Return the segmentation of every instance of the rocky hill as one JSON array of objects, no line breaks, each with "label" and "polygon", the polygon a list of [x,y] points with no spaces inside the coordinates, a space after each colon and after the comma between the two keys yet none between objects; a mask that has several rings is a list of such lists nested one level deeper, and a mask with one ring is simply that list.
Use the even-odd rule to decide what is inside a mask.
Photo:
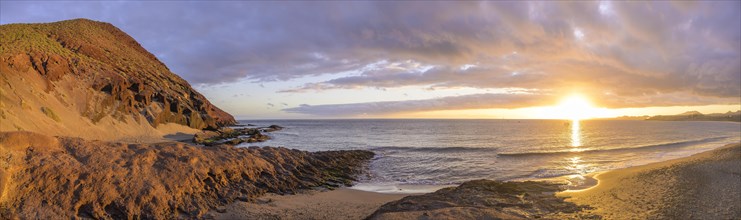
[{"label": "rocky hill", "polygon": [[[0,219],[206,219],[205,213],[238,200],[250,201],[266,193],[284,194],[320,187],[330,188],[351,184],[374,154],[368,151],[308,152],[283,148],[263,147],[238,148],[224,143],[251,142],[268,139],[260,131],[275,131],[283,127],[230,129],[220,127],[236,123],[232,116],[216,107],[129,36],[111,24],[80,19],[44,24],[12,24],[0,26],[0,154]],[[208,146],[187,144],[182,142],[130,141],[139,137],[158,137],[183,131],[195,133],[198,129],[219,130],[200,132],[212,136],[197,136],[195,140]]]},{"label": "rocky hill", "polygon": [[193,89],[187,82],[170,71],[166,66],[128,35],[111,24],[82,19],[42,24],[9,24],[0,26],[0,121],[0,131],[24,130],[56,135],[88,137],[95,133],[104,134],[110,130],[127,135],[150,132],[152,127],[157,127],[162,124],[174,123],[197,129],[211,129],[236,123],[233,117],[212,104],[202,95]]}]

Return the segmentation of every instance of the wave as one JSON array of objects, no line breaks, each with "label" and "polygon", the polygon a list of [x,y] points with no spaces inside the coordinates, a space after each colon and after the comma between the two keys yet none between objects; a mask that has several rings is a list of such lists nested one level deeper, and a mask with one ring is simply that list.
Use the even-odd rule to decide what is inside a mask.
[{"label": "wave", "polygon": [[442,152],[440,153],[451,152],[496,152],[497,148],[488,148],[466,147],[409,147],[387,146],[382,147],[377,147],[369,149],[372,151],[393,151],[416,152]]},{"label": "wave", "polygon": [[503,157],[512,157],[535,156],[544,156],[553,155],[574,154],[596,153],[615,152],[627,151],[642,150],[652,150],[661,149],[682,147],[695,145],[705,143],[723,140],[729,137],[724,136],[722,137],[715,137],[696,140],[682,141],[665,143],[659,144],[647,145],[635,147],[620,148],[610,149],[589,149],[582,151],[557,151],[535,152],[508,153],[506,152],[498,153],[498,156]]}]

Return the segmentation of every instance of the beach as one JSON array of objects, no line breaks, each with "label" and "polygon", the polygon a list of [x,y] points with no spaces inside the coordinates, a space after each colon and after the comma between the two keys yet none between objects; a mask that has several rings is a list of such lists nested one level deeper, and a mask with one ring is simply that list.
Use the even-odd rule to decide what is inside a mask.
[{"label": "beach", "polygon": [[[565,214],[558,210],[538,214],[558,218],[594,218],[600,216],[605,219],[732,219],[741,217],[741,144],[732,144],[684,158],[593,174],[599,182],[596,186],[583,190],[565,191],[556,193],[557,197],[584,208],[580,211],[574,211],[573,207]],[[216,219],[242,219],[248,217],[252,219],[365,219],[385,204],[410,196],[405,202],[423,204],[431,199],[421,194],[389,194],[362,191],[346,188],[334,190],[312,191],[294,195],[277,195],[273,194],[262,197],[253,202],[236,202],[225,207],[221,210],[215,210],[208,213]],[[457,204],[458,207],[435,208],[415,207],[415,211],[389,209],[373,218],[380,219],[412,218],[425,216],[435,220],[452,216],[476,218],[498,217],[526,218],[531,216],[520,216],[503,212],[495,205],[488,206],[476,205],[469,206]],[[485,192],[468,189],[458,196],[462,198],[474,197]],[[432,203],[461,203],[464,198],[456,201],[443,199]],[[547,204],[561,204],[551,202]]]},{"label": "beach", "polygon": [[594,187],[579,191],[568,191],[557,194],[561,197],[571,197],[566,200],[578,204],[588,205],[594,208],[591,212],[602,216],[607,219],[736,219],[741,217],[741,144],[732,144],[710,151],[683,158],[640,166],[606,172],[594,176],[600,182]]},{"label": "beach", "polygon": [[253,202],[237,202],[226,206],[223,213],[217,212],[220,210],[215,210],[208,213],[216,219],[276,219],[363,219],[371,214],[383,204],[400,199],[411,194],[388,194],[363,191],[346,188],[341,188],[334,190],[311,191],[293,195],[284,195],[284,196],[273,194],[262,197]]}]

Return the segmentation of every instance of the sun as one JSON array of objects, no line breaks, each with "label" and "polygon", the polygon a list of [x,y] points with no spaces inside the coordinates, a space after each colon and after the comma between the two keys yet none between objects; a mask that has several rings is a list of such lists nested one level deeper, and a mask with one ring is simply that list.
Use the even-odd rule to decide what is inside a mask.
[{"label": "sun", "polygon": [[591,118],[600,115],[600,109],[593,106],[589,100],[582,95],[578,94],[574,94],[566,97],[556,106],[557,115],[564,119],[579,120]]}]

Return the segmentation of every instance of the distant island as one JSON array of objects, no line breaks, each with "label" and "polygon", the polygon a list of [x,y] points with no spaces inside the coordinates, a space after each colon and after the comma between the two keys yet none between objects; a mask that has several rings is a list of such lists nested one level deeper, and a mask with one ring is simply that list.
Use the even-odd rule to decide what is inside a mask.
[{"label": "distant island", "polygon": [[733,111],[729,111],[725,113],[719,113],[703,114],[697,111],[690,111],[683,113],[675,115],[660,115],[650,116],[646,115],[642,116],[622,116],[614,118],[604,118],[610,120],[640,120],[663,121],[728,121],[741,122],[741,110],[739,110],[734,112]]}]

